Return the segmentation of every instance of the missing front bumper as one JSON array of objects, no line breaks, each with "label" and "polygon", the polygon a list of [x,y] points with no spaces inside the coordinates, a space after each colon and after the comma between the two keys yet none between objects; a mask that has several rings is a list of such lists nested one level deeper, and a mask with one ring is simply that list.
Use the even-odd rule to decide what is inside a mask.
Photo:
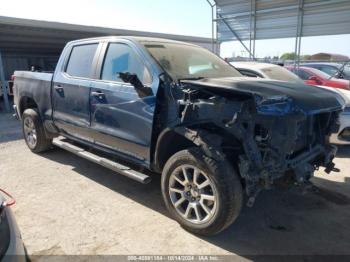
[{"label": "missing front bumper", "polygon": [[248,206],[251,206],[259,192],[263,189],[270,189],[277,181],[286,179],[294,184],[295,182],[300,184],[308,182],[313,175],[315,170],[320,166],[325,167],[325,172],[329,173],[333,171],[339,172],[333,161],[337,151],[337,147],[333,145],[328,145],[324,146],[320,145],[315,146],[302,152],[290,159],[286,158],[283,165],[273,166],[264,166],[263,169],[259,170],[252,166],[247,159],[243,156],[240,157],[240,161],[239,168],[241,176],[245,179],[246,192],[249,197]]}]

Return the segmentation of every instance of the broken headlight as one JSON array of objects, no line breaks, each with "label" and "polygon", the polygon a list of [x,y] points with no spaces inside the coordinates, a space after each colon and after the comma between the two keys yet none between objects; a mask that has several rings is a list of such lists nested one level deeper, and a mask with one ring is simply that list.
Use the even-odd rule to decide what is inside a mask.
[{"label": "broken headlight", "polygon": [[262,114],[271,115],[284,115],[290,113],[292,110],[292,99],[286,96],[272,96],[268,98],[263,98],[260,96],[256,96],[255,98],[256,106],[258,113]]}]

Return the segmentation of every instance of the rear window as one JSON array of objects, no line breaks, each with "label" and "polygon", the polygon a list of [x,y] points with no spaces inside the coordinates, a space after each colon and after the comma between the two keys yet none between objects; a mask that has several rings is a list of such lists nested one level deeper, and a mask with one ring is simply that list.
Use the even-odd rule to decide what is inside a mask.
[{"label": "rear window", "polygon": [[80,77],[89,78],[91,77],[92,69],[92,63],[98,46],[97,42],[96,44],[91,44],[76,46],[74,46],[71,52],[69,60],[66,69],[66,73],[67,73],[72,76]]},{"label": "rear window", "polygon": [[273,79],[283,81],[294,82],[299,83],[303,83],[298,76],[292,73],[286,69],[282,67],[278,66],[273,66],[269,67],[260,69],[271,79]]},{"label": "rear window", "polygon": [[306,80],[308,80],[312,75],[305,71],[301,69],[298,70],[292,69],[292,73],[293,72],[298,75],[301,79]]}]

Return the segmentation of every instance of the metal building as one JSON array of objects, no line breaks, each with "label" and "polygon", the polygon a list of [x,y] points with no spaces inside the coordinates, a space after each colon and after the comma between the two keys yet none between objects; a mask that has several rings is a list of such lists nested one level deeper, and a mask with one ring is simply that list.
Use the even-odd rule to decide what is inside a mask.
[{"label": "metal building", "polygon": [[[117,29],[78,25],[63,23],[42,21],[7,17],[0,16],[0,78],[2,85],[2,93],[6,93],[5,87],[8,85],[8,81],[15,70],[29,70],[33,65],[46,71],[50,71],[54,70],[56,63],[65,44],[69,41],[84,38],[111,35],[123,35],[144,36],[166,38],[181,41],[190,42],[204,47],[210,49],[212,48],[212,40],[209,38],[196,37],[177,35]],[[4,96],[6,107],[9,110],[8,96]]]},{"label": "metal building", "polygon": [[[350,0],[207,0],[213,8],[213,37],[220,43],[227,41],[239,41],[250,55],[251,59],[255,57],[255,40],[295,37],[295,53],[300,56],[301,37],[306,36],[317,36],[343,34],[350,34]],[[249,45],[244,44],[243,41],[249,41]],[[216,27],[216,36],[214,36],[214,30]]]}]

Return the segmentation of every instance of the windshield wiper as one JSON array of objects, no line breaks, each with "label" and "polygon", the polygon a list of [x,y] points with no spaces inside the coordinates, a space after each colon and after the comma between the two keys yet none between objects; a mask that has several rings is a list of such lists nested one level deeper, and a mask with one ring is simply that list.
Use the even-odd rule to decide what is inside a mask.
[{"label": "windshield wiper", "polygon": [[189,80],[201,80],[207,78],[205,77],[199,76],[201,77],[193,77],[183,78],[179,78],[178,81]]}]

